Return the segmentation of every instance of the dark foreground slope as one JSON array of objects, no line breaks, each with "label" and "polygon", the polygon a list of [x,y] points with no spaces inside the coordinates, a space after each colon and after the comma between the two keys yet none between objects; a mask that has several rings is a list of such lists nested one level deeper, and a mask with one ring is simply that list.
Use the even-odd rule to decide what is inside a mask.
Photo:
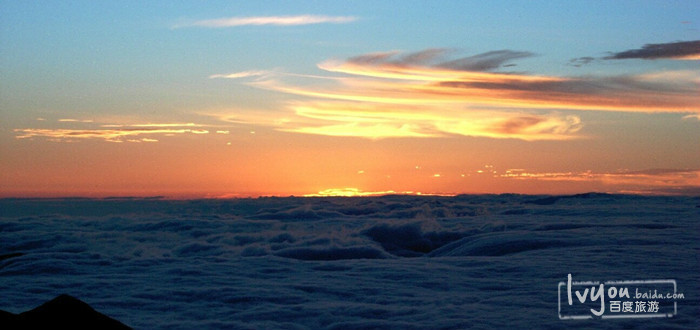
[{"label": "dark foreground slope", "polygon": [[19,314],[14,314],[0,310],[0,328],[9,330],[16,329],[89,329],[118,330],[132,329],[118,321],[96,311],[87,304],[75,298],[68,295],[61,295],[35,308]]}]

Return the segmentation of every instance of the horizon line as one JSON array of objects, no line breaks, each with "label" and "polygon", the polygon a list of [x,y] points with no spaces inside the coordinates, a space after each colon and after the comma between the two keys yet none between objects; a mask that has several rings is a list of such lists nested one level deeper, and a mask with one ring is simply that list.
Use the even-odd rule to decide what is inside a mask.
[{"label": "horizon line", "polygon": [[237,196],[225,195],[215,196],[151,195],[145,195],[141,196],[133,195],[126,195],[120,196],[116,195],[100,196],[75,195],[55,196],[0,196],[0,201],[15,200],[99,200],[97,201],[121,200],[183,201],[196,200],[227,200],[250,199],[275,198],[302,198],[306,199],[329,198],[378,198],[395,196],[406,197],[430,197],[451,198],[463,196],[530,196],[565,197],[602,196],[628,196],[651,197],[700,197],[699,194],[668,193],[634,192],[630,191],[624,192],[614,192],[589,191],[578,193],[570,193],[536,194],[508,192],[498,193],[466,193],[442,194],[388,192],[383,194],[359,195],[323,195],[313,194],[299,195],[291,194],[287,195],[277,194],[268,194],[253,195],[237,194]]}]

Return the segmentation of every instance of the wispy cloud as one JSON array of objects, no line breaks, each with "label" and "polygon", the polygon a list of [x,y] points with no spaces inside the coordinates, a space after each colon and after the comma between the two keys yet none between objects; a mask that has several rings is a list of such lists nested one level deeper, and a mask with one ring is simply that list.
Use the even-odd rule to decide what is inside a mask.
[{"label": "wispy cloud", "polygon": [[571,66],[578,67],[584,66],[589,64],[596,60],[596,58],[588,56],[584,56],[586,57],[581,57],[572,59],[566,64]]},{"label": "wispy cloud", "polygon": [[[345,61],[329,61],[319,64],[319,68],[330,71],[374,78],[409,80],[414,82],[401,84],[389,81],[382,85],[369,81],[364,91],[353,94],[365,96],[377,95],[386,99],[403,99],[409,102],[419,99],[441,102],[455,102],[535,109],[571,109],[646,112],[695,112],[700,101],[700,96],[696,93],[700,72],[691,71],[677,72],[672,76],[668,73],[652,75],[646,75],[563,77],[492,72],[491,69],[498,67],[503,62],[479,55],[441,63],[418,65],[394,60],[394,54],[376,58],[371,61],[357,61],[358,57]],[[522,52],[500,51],[499,60],[510,58],[503,54],[525,56]],[[446,63],[466,63],[470,64],[469,69],[447,67]],[[341,89],[335,89],[327,96],[344,97],[348,93]],[[353,89],[361,89],[361,83],[356,83]],[[489,58],[486,63],[475,59]],[[478,66],[483,70],[474,70]]]},{"label": "wispy cloud", "polygon": [[[455,51],[442,48],[435,48],[404,54],[398,51],[374,53],[349,58],[346,63],[358,66],[393,66],[397,67],[424,66],[449,69],[461,71],[486,71],[496,69],[513,60],[517,59],[530,57],[535,55],[529,52],[506,50],[497,50],[471,56],[454,59],[449,59],[448,56]],[[333,67],[333,62],[327,62],[327,65],[321,64],[320,67]]]},{"label": "wispy cloud", "polygon": [[94,121],[88,119],[86,120],[70,118],[61,118],[63,119],[58,119],[58,122],[74,122],[87,123],[91,123]]},{"label": "wispy cloud", "polygon": [[251,77],[258,77],[267,76],[273,74],[273,71],[257,70],[248,70],[250,71],[245,71],[226,74],[213,74],[208,77],[211,79],[215,79],[219,78],[228,79],[235,79]]},{"label": "wispy cloud", "polygon": [[295,16],[258,16],[221,18],[196,21],[190,24],[179,26],[177,27],[190,26],[194,26],[212,28],[220,28],[254,25],[292,26],[329,23],[337,24],[355,22],[358,18],[354,16],[336,16],[314,15],[297,15]]},{"label": "wispy cloud", "polygon": [[646,44],[641,48],[618,52],[603,58],[608,60],[619,59],[660,59],[664,58],[686,60],[700,60],[700,40],[696,40],[692,41],[686,41],[655,44]]},{"label": "wispy cloud", "polygon": [[144,124],[103,124],[99,126],[101,127],[110,128],[133,127],[190,127],[200,127],[204,125],[192,123],[146,123]]},{"label": "wispy cloud", "polygon": [[700,169],[652,169],[636,171],[625,170],[614,172],[594,172],[590,171],[580,172],[529,172],[522,169],[513,169],[505,171],[506,172],[497,176],[501,178],[523,180],[559,181],[576,182],[592,182],[596,181],[601,183],[619,189],[623,189],[617,192],[646,192],[648,193],[664,191],[670,193],[679,187],[694,187],[696,190],[700,188]]},{"label": "wispy cloud", "polygon": [[580,119],[575,116],[565,116],[557,114],[532,114],[491,110],[471,111],[460,109],[447,105],[440,106],[420,105],[387,106],[386,104],[343,102],[300,102],[289,106],[301,120],[297,123],[293,121],[285,122],[279,129],[284,131],[334,136],[363,137],[374,139],[397,137],[435,137],[453,135],[499,138],[516,138],[526,140],[567,139],[574,138],[570,135],[581,128]]},{"label": "wispy cloud", "polygon": [[190,128],[201,126],[193,123],[178,124],[174,123],[166,123],[162,124],[154,123],[146,124],[134,124],[130,125],[112,124],[103,124],[95,128],[85,129],[43,128],[28,128],[14,129],[17,139],[45,138],[50,141],[59,142],[73,142],[90,139],[101,140],[109,142],[157,142],[160,140],[153,138],[159,135],[164,136],[189,133],[194,134],[208,134],[209,130]]},{"label": "wispy cloud", "polygon": [[245,82],[256,87],[296,95],[301,98],[292,102],[273,120],[261,113],[239,113],[234,116],[218,115],[231,121],[273,126],[278,130],[299,133],[372,138],[409,137],[433,137],[453,135],[531,140],[562,140],[575,138],[583,123],[577,115],[560,113],[567,110],[649,112],[699,112],[700,96],[697,92],[700,71],[676,71],[631,75],[605,76],[554,76],[507,72],[501,71],[512,66],[512,61],[532,56],[529,52],[501,50],[454,58],[455,51],[447,49],[428,49],[419,52],[407,53],[396,51],[365,54],[344,60],[328,60],[318,64],[318,68],[334,75],[308,76],[266,72],[262,77],[255,71],[211,76],[238,78],[256,76],[256,80]]}]

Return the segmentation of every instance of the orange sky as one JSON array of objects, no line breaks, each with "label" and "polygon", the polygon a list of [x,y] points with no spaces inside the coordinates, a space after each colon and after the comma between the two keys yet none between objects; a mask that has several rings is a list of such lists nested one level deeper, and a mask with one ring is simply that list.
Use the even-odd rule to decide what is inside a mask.
[{"label": "orange sky", "polygon": [[[434,7],[431,16],[418,9],[367,3],[352,10],[330,3],[320,6],[303,2],[293,9],[311,12],[297,15],[285,6],[238,4],[190,9],[143,4],[143,8],[124,8],[117,4],[51,4],[38,9],[22,3],[1,5],[0,164],[0,197],[110,196],[237,197],[268,195],[368,195],[385,193],[438,194],[495,193],[562,194],[589,192],[660,194],[700,194],[700,44],[697,23],[685,16],[691,11],[681,5],[626,8],[624,21],[608,6],[583,2],[557,7],[520,3],[518,11],[503,13],[497,4],[452,3]],[[581,5],[597,15],[568,17]],[[502,20],[481,20],[497,13]],[[577,21],[577,28],[560,22]]]}]

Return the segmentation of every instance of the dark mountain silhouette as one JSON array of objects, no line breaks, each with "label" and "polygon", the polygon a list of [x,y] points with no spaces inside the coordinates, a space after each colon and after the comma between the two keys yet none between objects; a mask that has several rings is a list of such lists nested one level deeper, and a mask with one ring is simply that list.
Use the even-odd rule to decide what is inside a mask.
[{"label": "dark mountain silhouette", "polygon": [[86,303],[68,295],[63,294],[31,310],[18,314],[14,314],[0,310],[0,328],[9,330],[32,329],[106,329],[113,330],[132,329],[118,321],[96,311]]}]

